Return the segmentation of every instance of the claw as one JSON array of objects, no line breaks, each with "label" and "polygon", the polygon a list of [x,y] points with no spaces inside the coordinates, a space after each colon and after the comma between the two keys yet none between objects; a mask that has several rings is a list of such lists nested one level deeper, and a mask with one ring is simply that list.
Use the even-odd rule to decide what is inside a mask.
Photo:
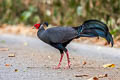
[{"label": "claw", "polygon": [[71,65],[69,61],[68,65],[63,69],[69,69]]},{"label": "claw", "polygon": [[54,69],[60,69],[60,66],[56,66],[54,67],[52,68]]},{"label": "claw", "polygon": [[70,69],[70,66],[67,66],[63,69]]},{"label": "claw", "polygon": [[61,56],[58,66],[52,68],[55,69],[60,69],[61,64],[64,54],[62,52]]}]

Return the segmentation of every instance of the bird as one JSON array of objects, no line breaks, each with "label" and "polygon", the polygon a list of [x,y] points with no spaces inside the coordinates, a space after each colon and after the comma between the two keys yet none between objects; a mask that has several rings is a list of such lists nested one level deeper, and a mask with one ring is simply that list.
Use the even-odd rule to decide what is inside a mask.
[{"label": "bird", "polygon": [[66,53],[67,59],[67,64],[66,68],[70,68],[71,64],[70,61],[68,49],[66,47],[72,40],[77,39],[81,37],[98,37],[98,38],[100,37],[105,38],[109,45],[110,43],[113,48],[114,43],[112,35],[110,33],[108,28],[106,24],[101,21],[92,19],[91,20],[87,20],[83,22],[84,23],[80,25],[75,27],[70,27],[72,26],[68,27],[60,26],[58,28],[58,26],[46,29],[45,30],[45,25],[47,28],[49,24],[47,23],[49,22],[44,22],[40,24],[40,23],[34,25],[33,28],[38,29],[37,35],[39,39],[53,47],[59,50],[61,55],[58,65],[53,68],[55,69],[60,69],[62,60],[64,55],[64,53]]}]

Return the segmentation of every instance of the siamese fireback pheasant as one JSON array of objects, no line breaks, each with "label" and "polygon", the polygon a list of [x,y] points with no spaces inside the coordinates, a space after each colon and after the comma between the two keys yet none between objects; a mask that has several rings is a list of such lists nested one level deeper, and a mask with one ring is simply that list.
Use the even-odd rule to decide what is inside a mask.
[{"label": "siamese fireback pheasant", "polygon": [[106,39],[109,45],[110,44],[110,42],[112,47],[114,43],[113,40],[112,36],[109,31],[107,25],[100,21],[96,20],[88,20],[86,21],[81,25],[76,27],[57,27],[49,28],[45,30],[44,26],[48,26],[48,24],[49,23],[45,22],[41,24],[36,24],[35,23],[34,28],[38,29],[37,35],[39,39],[55,48],[59,50],[61,55],[61,57],[59,63],[55,68],[55,69],[59,69],[61,65],[62,60],[64,53],[65,52],[67,56],[68,65],[67,68],[70,68],[70,63],[68,50],[66,48],[67,45],[74,39],[82,37],[102,37]]}]

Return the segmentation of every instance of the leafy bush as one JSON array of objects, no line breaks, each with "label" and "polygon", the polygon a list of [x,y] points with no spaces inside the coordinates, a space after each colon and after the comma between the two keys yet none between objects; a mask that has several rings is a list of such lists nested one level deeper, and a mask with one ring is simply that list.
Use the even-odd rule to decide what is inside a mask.
[{"label": "leafy bush", "polygon": [[55,25],[70,25],[75,26],[79,25],[84,21],[88,19],[96,19],[100,20],[104,22],[109,26],[111,33],[115,35],[115,36],[119,34],[120,30],[120,0],[83,0],[0,0],[0,24],[6,23],[9,24],[17,24],[21,23],[28,24],[32,24],[32,25],[36,23],[41,22],[47,21]]}]

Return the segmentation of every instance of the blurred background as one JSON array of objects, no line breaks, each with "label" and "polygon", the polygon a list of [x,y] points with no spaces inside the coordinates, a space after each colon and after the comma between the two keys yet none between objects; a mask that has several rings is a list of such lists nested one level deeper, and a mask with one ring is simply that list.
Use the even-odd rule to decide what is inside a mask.
[{"label": "blurred background", "polygon": [[[29,33],[29,31],[28,29],[32,26],[37,23],[42,23],[40,22],[48,21],[48,23],[53,25],[56,26],[64,25],[65,26],[75,26],[79,25],[83,23],[83,21],[90,19],[97,19],[102,21],[108,25],[109,29],[115,40],[115,42],[119,47],[120,45],[120,34],[119,36],[120,30],[120,0],[0,0],[0,28],[2,33],[15,31],[17,33],[24,32],[23,34],[27,33],[31,34],[32,36],[32,33]],[[20,30],[22,29],[21,28],[27,31],[25,32]],[[32,30],[30,30],[33,34],[36,33]],[[24,26],[25,28],[22,27]]]}]

